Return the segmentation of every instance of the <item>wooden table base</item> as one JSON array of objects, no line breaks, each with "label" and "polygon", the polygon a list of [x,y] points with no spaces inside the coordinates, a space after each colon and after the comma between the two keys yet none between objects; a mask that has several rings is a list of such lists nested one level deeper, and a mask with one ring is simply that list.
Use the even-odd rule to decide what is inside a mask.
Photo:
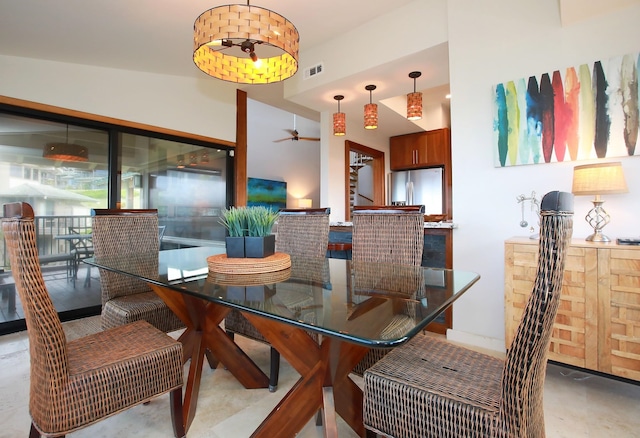
[{"label": "wooden table base", "polygon": [[226,334],[220,327],[220,323],[229,312],[230,308],[177,292],[165,287],[150,284],[151,288],[164,300],[167,305],[186,325],[186,329],[179,339],[183,345],[185,363],[190,360],[188,376],[185,386],[183,405],[183,411],[185,422],[185,432],[189,428],[195,415],[204,358],[206,356],[213,367],[218,359],[246,389],[267,388],[270,380],[245,353]]},{"label": "wooden table base", "polygon": [[362,416],[362,391],[349,377],[349,373],[368,351],[367,347],[324,336],[320,345],[313,340],[305,330],[264,317],[245,312],[241,312],[302,376],[251,436],[256,438],[293,437],[313,418],[318,411],[322,410],[326,437],[337,437],[336,413],[342,417],[359,436],[364,437],[365,433]]}]

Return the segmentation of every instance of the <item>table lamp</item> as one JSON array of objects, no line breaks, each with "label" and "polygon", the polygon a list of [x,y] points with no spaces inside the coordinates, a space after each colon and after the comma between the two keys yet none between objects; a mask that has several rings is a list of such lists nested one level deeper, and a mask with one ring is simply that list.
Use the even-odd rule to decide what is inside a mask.
[{"label": "table lamp", "polygon": [[307,209],[312,207],[312,199],[308,198],[302,198],[298,199],[298,208],[305,208]]},{"label": "table lamp", "polygon": [[610,221],[610,216],[601,205],[605,202],[600,199],[600,195],[628,193],[628,191],[623,172],[622,166],[620,162],[610,162],[608,163],[597,163],[578,166],[574,167],[572,193],[577,196],[588,195],[595,195],[593,202],[594,207],[586,214],[585,219],[594,230],[594,233],[586,238],[586,241],[599,242],[611,242],[610,238],[602,234],[602,230]]}]

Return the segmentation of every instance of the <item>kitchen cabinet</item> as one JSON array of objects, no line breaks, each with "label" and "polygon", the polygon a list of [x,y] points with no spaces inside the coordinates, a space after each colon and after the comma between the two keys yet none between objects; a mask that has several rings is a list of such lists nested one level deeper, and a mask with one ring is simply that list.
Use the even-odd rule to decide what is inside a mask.
[{"label": "kitchen cabinet", "polygon": [[[638,381],[640,380],[640,246],[594,243],[574,238],[567,254],[560,304],[553,329],[549,353],[550,360]],[[537,265],[538,241],[525,238],[513,238],[505,241],[505,338],[506,348],[510,346],[534,282]]]},{"label": "kitchen cabinet", "polygon": [[450,131],[447,127],[441,129],[397,136],[390,137],[390,170],[402,170],[415,168],[441,166],[449,166],[450,162]]}]

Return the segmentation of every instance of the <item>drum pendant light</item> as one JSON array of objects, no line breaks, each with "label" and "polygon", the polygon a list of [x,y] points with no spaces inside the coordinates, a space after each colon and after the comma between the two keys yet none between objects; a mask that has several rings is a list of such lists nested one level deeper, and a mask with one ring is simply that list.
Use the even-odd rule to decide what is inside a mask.
[{"label": "drum pendant light", "polygon": [[[197,67],[208,75],[226,81],[247,84],[263,84],[282,81],[294,75],[298,68],[299,34],[295,26],[283,16],[270,10],[255,6],[250,6],[248,0],[246,5],[238,4],[220,6],[205,11],[194,22],[194,41],[193,60]],[[269,57],[261,59],[258,56],[261,52]]]},{"label": "drum pendant light", "polygon": [[88,161],[88,151],[87,147],[73,143],[69,143],[69,126],[67,123],[66,130],[66,141],[63,143],[48,143],[43,146],[43,157],[51,160],[71,162],[84,162]]}]

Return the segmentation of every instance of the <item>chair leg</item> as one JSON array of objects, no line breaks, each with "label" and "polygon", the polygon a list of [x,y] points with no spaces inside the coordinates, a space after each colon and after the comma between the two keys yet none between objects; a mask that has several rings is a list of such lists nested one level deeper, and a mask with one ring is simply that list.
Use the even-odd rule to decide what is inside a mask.
[{"label": "chair leg", "polygon": [[179,387],[170,392],[171,415],[174,432],[174,436],[177,438],[182,438],[186,436],[184,421],[183,411],[182,392],[182,387]]},{"label": "chair leg", "polygon": [[274,393],[277,389],[279,377],[280,355],[278,351],[275,348],[271,347],[270,372],[269,391]]},{"label": "chair leg", "polygon": [[209,349],[205,349],[205,355],[211,369],[216,369],[218,365],[219,362],[213,354]]},{"label": "chair leg", "polygon": [[[40,432],[38,431],[33,422],[32,421],[30,429],[29,438],[40,438],[41,436]],[[67,435],[58,435],[53,438],[63,438]]]},{"label": "chair leg", "polygon": [[365,429],[365,437],[368,438],[377,438],[378,434],[368,429]]},{"label": "chair leg", "polygon": [[35,427],[35,426],[32,421],[29,436],[29,438],[40,438],[40,436],[41,436],[39,432]]},{"label": "chair leg", "polygon": [[316,426],[322,426],[323,422],[323,409],[319,409],[316,415]]}]

